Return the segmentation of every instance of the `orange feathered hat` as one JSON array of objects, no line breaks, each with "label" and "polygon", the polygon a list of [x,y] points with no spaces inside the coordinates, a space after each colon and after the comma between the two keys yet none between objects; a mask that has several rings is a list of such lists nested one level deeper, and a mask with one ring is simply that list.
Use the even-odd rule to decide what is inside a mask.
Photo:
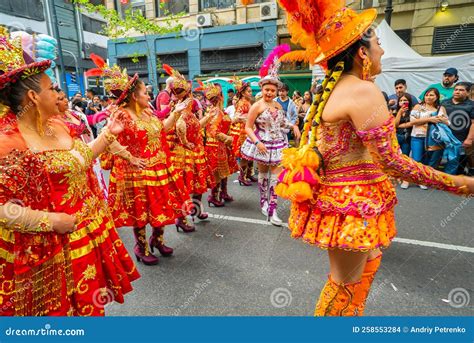
[{"label": "orange feathered hat", "polygon": [[359,39],[366,32],[376,19],[377,13],[376,9],[368,9],[358,13],[351,9],[344,7],[345,1],[337,0],[278,0],[280,4],[287,12],[287,25],[292,38],[292,42],[300,45],[306,50],[293,51],[281,57],[281,61],[285,62],[294,61],[303,61],[313,64],[324,64],[331,58],[343,51]]}]

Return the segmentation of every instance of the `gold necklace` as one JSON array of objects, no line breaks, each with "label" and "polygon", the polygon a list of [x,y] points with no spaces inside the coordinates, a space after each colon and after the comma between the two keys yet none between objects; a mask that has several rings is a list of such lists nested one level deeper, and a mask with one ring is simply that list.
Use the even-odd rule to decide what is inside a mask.
[{"label": "gold necklace", "polygon": [[[57,137],[53,130],[51,125],[49,123],[46,125],[46,129],[44,135],[52,138],[57,141]],[[43,139],[43,136],[41,135],[40,134],[36,128],[34,128],[27,124],[22,122],[23,121],[18,121],[18,124],[25,127],[27,129],[31,131],[36,133],[39,137]]]}]

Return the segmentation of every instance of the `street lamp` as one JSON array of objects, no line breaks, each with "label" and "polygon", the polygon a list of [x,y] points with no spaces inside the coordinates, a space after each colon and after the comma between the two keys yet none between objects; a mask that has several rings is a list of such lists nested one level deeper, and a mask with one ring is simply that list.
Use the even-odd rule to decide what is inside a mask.
[{"label": "street lamp", "polygon": [[385,19],[388,25],[390,26],[391,24],[391,19],[393,10],[392,1],[393,0],[388,0],[387,3],[387,5],[385,11]]},{"label": "street lamp", "polygon": [[443,12],[447,11],[449,4],[450,3],[446,0],[442,0],[444,1],[441,1],[440,6],[440,11]]}]

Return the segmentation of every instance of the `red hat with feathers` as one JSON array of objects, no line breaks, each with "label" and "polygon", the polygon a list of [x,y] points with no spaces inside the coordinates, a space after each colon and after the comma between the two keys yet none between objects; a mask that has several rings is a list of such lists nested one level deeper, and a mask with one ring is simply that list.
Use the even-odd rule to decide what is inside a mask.
[{"label": "red hat with feathers", "polygon": [[87,77],[95,76],[105,77],[105,88],[106,92],[111,94],[118,98],[115,104],[120,105],[134,89],[138,80],[138,73],[131,77],[128,76],[126,68],[122,69],[116,64],[111,67],[107,64],[103,58],[91,52],[90,57],[97,67],[89,70],[85,73]]}]

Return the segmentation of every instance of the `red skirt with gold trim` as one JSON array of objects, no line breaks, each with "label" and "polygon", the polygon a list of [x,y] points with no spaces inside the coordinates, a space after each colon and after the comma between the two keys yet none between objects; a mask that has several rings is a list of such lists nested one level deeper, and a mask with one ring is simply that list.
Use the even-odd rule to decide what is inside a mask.
[{"label": "red skirt with gold trim", "polygon": [[166,154],[162,152],[149,160],[149,164],[146,168],[139,170],[133,167],[126,161],[116,156],[110,177],[109,194],[109,203],[116,226],[120,227],[124,226],[143,227],[149,224],[155,227],[160,227],[174,223],[176,218],[181,217],[186,214],[184,205],[189,198],[189,194],[180,175],[179,171],[169,162],[169,166],[163,162],[167,160]]},{"label": "red skirt with gold trim", "polygon": [[177,169],[182,177],[184,182],[184,186],[188,193],[198,195],[206,193],[209,188],[213,188],[215,185],[213,174],[206,158],[204,146],[197,146],[192,150],[186,148],[181,145],[176,145],[174,150],[172,152],[171,160],[175,169]]}]

